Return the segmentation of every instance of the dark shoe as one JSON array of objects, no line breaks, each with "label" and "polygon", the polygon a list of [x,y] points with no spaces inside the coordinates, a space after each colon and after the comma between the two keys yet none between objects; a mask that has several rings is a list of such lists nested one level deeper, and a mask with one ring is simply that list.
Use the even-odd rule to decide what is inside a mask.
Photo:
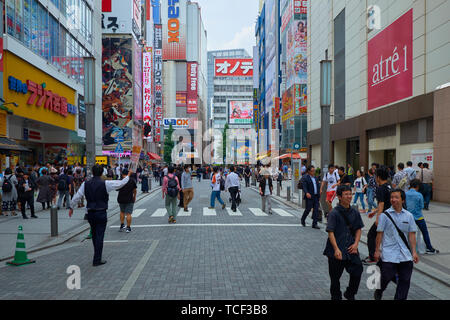
[{"label": "dark shoe", "polygon": [[362,260],[362,263],[365,265],[372,265],[377,263],[376,261],[371,259],[370,257],[366,257],[366,258]]},{"label": "dark shoe", "polygon": [[31,215],[31,218],[39,218],[35,215]]},{"label": "dark shoe", "polygon": [[306,223],[303,221],[301,221],[301,225],[304,227],[306,227]]},{"label": "dark shoe", "polygon": [[189,210],[188,209],[184,209],[184,212],[189,212]]},{"label": "dark shoe", "polygon": [[426,254],[438,254],[440,251],[436,249],[430,250],[426,249],[425,255]]},{"label": "dark shoe", "polygon": [[28,216],[24,215],[23,214],[23,219],[29,219]]},{"label": "dark shoe", "polygon": [[355,300],[355,296],[353,294],[353,296],[348,294],[347,292],[344,292],[343,296],[348,300]]},{"label": "dark shoe", "polygon": [[320,227],[316,225],[311,227],[314,229],[316,229],[320,230]]},{"label": "dark shoe", "polygon": [[107,263],[105,262],[107,261],[102,260],[102,261],[95,263],[93,263],[94,268],[95,266],[99,266]]},{"label": "dark shoe", "polygon": [[382,293],[380,289],[376,289],[374,293],[374,300],[382,300]]},{"label": "dark shoe", "polygon": [[121,224],[119,230],[119,232],[121,232],[125,229],[125,225],[123,224]]},{"label": "dark shoe", "polygon": [[222,205],[222,210],[225,209],[226,206],[225,203]]},{"label": "dark shoe", "polygon": [[126,227],[126,233],[130,233],[131,231],[131,227]]},{"label": "dark shoe", "polygon": [[174,220],[173,218],[172,223],[175,224],[176,222],[175,218]]},{"label": "dark shoe", "polygon": [[173,221],[173,216],[170,216],[168,220],[169,223],[172,223]]}]

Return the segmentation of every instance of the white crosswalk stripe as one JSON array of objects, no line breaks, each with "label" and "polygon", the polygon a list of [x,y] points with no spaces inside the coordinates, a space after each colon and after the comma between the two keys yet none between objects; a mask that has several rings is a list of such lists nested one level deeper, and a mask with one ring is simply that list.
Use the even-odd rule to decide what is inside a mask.
[{"label": "white crosswalk stripe", "polygon": [[242,216],[242,214],[238,208],[236,211],[237,212],[234,212],[230,209],[232,208],[226,208],[227,211],[230,216]]},{"label": "white crosswalk stripe", "polygon": [[267,216],[267,214],[263,212],[260,208],[249,208],[250,211],[256,216]]},{"label": "white crosswalk stripe", "polygon": [[204,207],[203,210],[203,215],[206,216],[216,216],[216,210],[214,209],[209,209],[208,207]]},{"label": "white crosswalk stripe", "polygon": [[155,217],[163,217],[167,214],[167,210],[164,208],[159,208],[150,216]]},{"label": "white crosswalk stripe", "polygon": [[181,208],[178,213],[177,216],[182,217],[187,216],[191,216],[192,212],[192,208],[188,208],[188,212],[185,212],[183,208]]},{"label": "white crosswalk stripe", "polygon": [[139,217],[142,213],[146,211],[146,209],[135,209],[134,211],[133,209],[132,217],[135,218]]},{"label": "white crosswalk stripe", "polygon": [[272,209],[272,210],[281,216],[288,217],[292,217],[293,215],[284,210],[280,208],[276,208]]}]

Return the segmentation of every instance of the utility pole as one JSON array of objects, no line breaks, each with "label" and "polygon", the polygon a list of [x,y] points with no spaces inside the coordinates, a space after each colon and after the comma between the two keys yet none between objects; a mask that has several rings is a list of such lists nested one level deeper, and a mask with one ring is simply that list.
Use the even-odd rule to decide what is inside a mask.
[{"label": "utility pole", "polygon": [[96,98],[95,81],[95,58],[91,56],[92,57],[84,57],[84,70],[85,74],[84,91],[84,95],[86,111],[86,162],[87,176],[92,176],[91,170],[95,163],[95,102]]}]

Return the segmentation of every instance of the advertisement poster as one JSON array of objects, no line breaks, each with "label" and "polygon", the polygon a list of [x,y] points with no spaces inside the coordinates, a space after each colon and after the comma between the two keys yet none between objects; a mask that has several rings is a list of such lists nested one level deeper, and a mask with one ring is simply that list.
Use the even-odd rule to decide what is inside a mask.
[{"label": "advertisement poster", "polygon": [[133,72],[134,82],[134,116],[133,120],[138,123],[142,123],[143,119],[142,93],[142,81],[143,77],[142,72],[142,50],[133,40],[134,54],[133,61],[134,68]]},{"label": "advertisement poster", "polygon": [[413,90],[413,8],[399,18],[369,41],[368,46],[368,110],[372,110],[387,104],[412,96]]},{"label": "advertisement poster", "polygon": [[130,168],[131,171],[136,172],[138,165],[138,164],[140,157],[142,147],[140,146],[133,146],[130,161],[131,161]]},{"label": "advertisement poster", "polygon": [[161,142],[162,138],[162,131],[163,112],[162,89],[163,82],[162,79],[162,25],[155,25],[154,30],[154,93],[155,97],[154,120],[154,142]]},{"label": "advertisement poster", "polygon": [[229,101],[229,125],[238,124],[253,124],[253,101]]},{"label": "advertisement poster", "polygon": [[282,122],[284,122],[292,117],[293,117],[294,113],[293,104],[294,100],[293,93],[293,88],[289,88],[291,89],[286,90],[282,97]]},{"label": "advertisement poster", "polygon": [[225,59],[221,58],[215,58],[215,77],[242,77],[244,76],[249,77],[253,77],[253,59],[237,59],[229,58]]},{"label": "advertisement poster", "polygon": [[429,169],[433,171],[433,149],[426,149],[424,150],[412,150],[411,153],[411,161],[413,162],[413,166],[416,170],[420,169],[418,167],[418,163],[422,162],[423,163],[428,163],[429,165]]},{"label": "advertisement poster", "polygon": [[287,53],[286,57],[287,63],[287,87],[289,88],[295,84],[307,84],[307,24],[306,20],[300,20],[298,21],[293,21],[288,32],[286,32]]},{"label": "advertisement poster", "polygon": [[177,1],[169,0],[162,0],[161,6],[162,22],[162,26],[163,60],[186,60],[186,28],[187,6],[186,0]]},{"label": "advertisement poster", "polygon": [[184,92],[178,92],[177,90],[176,95],[176,107],[185,107],[187,106],[186,95],[188,93]]},{"label": "advertisement poster", "polygon": [[102,75],[103,81],[102,104],[103,122],[102,126],[103,136],[103,151],[113,151],[117,148],[117,143],[120,142],[124,150],[131,150],[131,146],[134,104],[133,95],[133,82],[132,51],[131,38],[126,39],[112,38],[106,38],[102,40],[103,45],[102,58]]},{"label": "advertisement poster", "polygon": [[275,34],[276,30],[276,15],[275,0],[265,0],[265,35],[266,65],[270,65],[269,64],[275,56],[276,50],[276,38]]},{"label": "advertisement poster", "polygon": [[187,114],[194,114],[198,112],[198,64],[195,62],[188,62],[187,65]]},{"label": "advertisement poster", "polygon": [[45,162],[49,162],[53,164],[61,164],[66,160],[68,155],[69,155],[69,151],[66,144],[48,143],[49,144],[44,144],[45,153],[44,158],[45,158]]},{"label": "advertisement poster", "polygon": [[275,81],[276,65],[276,59],[273,59],[272,61],[266,69],[265,94],[265,110],[266,114],[269,110],[271,110],[274,104],[273,103],[273,99],[275,96],[276,85]]},{"label": "advertisement poster", "polygon": [[306,83],[301,85],[295,85],[295,115],[299,115],[302,114],[307,113],[307,87]]},{"label": "advertisement poster", "polygon": [[151,47],[146,47],[143,53],[143,110],[144,132],[144,139],[151,141],[153,140],[152,125],[152,116],[153,110],[152,105],[153,101],[152,90],[153,68],[153,52]]}]

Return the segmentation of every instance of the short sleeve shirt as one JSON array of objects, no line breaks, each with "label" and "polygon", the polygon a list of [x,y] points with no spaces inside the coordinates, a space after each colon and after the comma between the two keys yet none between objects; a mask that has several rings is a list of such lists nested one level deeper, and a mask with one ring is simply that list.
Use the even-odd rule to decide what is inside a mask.
[{"label": "short sleeve shirt", "polygon": [[[401,238],[397,230],[391,220],[384,213],[380,215],[377,230],[377,232],[383,232],[382,246],[381,253],[381,258],[383,262],[399,263],[413,260],[411,253]],[[404,234],[407,240],[410,232],[417,232],[418,229],[413,216],[410,212],[404,209],[398,214],[392,207],[385,211],[387,211],[393,219],[398,227]]]},{"label": "short sleeve shirt", "polygon": [[[345,220],[342,215],[346,215],[348,219],[353,231],[355,232],[359,229],[363,229],[364,225],[359,212],[352,208],[347,209],[339,205],[331,211],[328,217],[326,232],[333,232],[338,246],[340,251],[342,252],[343,260],[347,260],[351,258],[347,251],[348,247],[354,243],[355,239],[353,235],[350,232]],[[329,239],[328,240],[323,254],[329,257],[334,257],[334,250]]]},{"label": "short sleeve shirt", "polygon": [[376,198],[378,202],[383,202],[384,204],[383,211],[385,211],[391,207],[390,198],[390,194],[393,189],[392,188],[390,184],[387,183],[377,188],[376,194]]},{"label": "short sleeve shirt", "polygon": [[337,186],[332,187],[334,186],[333,185],[337,184],[338,180],[338,175],[335,173],[330,174],[328,171],[324,176],[323,181],[326,181],[327,183],[327,192],[334,191],[336,191],[337,187]]}]

